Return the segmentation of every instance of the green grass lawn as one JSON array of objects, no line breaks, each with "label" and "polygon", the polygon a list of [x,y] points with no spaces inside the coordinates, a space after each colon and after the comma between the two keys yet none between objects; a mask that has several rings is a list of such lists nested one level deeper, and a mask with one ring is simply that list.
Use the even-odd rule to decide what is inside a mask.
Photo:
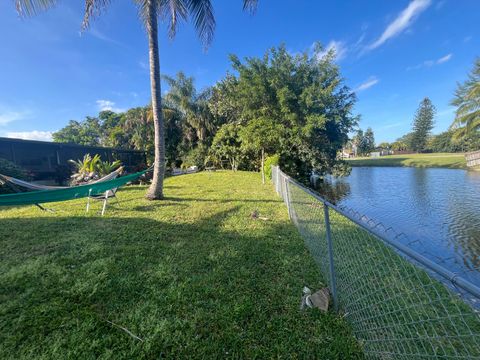
[{"label": "green grass lawn", "polygon": [[415,154],[395,155],[383,156],[379,158],[374,158],[364,157],[353,159],[347,159],[348,163],[352,166],[379,166],[402,167],[430,167],[453,168],[466,169],[466,161],[463,153],[431,153],[429,154]]},{"label": "green grass lawn", "polygon": [[[316,289],[322,286],[318,270],[295,227],[289,221],[286,209],[269,184],[262,186],[259,174],[243,172],[215,172],[168,178],[165,183],[166,201],[149,202],[143,198],[146,188],[141,186],[128,187],[118,193],[120,203],[109,207],[105,217],[99,217],[100,203],[95,203],[91,213],[85,214],[85,200],[49,204],[55,213],[46,213],[32,206],[0,210],[0,359],[67,359],[252,358],[301,358],[338,359],[361,358],[361,352],[344,320],[331,312],[326,314],[313,310],[301,312],[299,306],[302,287],[306,285]],[[251,213],[256,210],[269,220],[252,219]]]}]

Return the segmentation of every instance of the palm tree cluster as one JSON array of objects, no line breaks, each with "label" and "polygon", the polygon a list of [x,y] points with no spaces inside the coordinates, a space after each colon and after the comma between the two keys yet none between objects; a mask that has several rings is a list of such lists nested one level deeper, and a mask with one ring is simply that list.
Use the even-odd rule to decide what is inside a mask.
[{"label": "palm tree cluster", "polygon": [[[194,79],[180,72],[175,77],[163,76],[169,86],[169,90],[162,98],[162,116],[165,134],[165,159],[167,167],[179,167],[182,163],[186,166],[199,165],[185,160],[193,155],[191,153],[200,152],[204,157],[218,129],[224,123],[224,118],[217,116],[211,110],[213,88],[208,88],[199,93],[195,88]],[[154,143],[154,122],[152,106],[148,105],[143,107],[135,107],[121,113],[116,113],[108,110],[100,112],[98,116],[87,116],[85,120],[81,121],[70,120],[66,126],[53,133],[53,140],[57,142],[74,143],[89,146],[102,146],[118,148],[142,150],[146,152],[148,164],[153,163],[155,154]]]},{"label": "palm tree cluster", "polygon": [[175,78],[165,75],[163,77],[170,88],[164,99],[165,105],[171,108],[177,109],[185,120],[185,129],[187,138],[192,141],[197,140],[202,145],[207,139],[208,135],[212,134],[215,130],[214,119],[209,109],[208,101],[210,97],[211,89],[206,89],[198,95],[195,87],[193,77],[187,77],[183,72],[179,72]]},{"label": "palm tree cluster", "polygon": [[[160,17],[168,23],[169,33],[170,38],[174,38],[180,21],[192,20],[199,37],[205,47],[209,45],[213,38],[215,27],[215,19],[211,0],[133,0],[138,9],[139,17],[144,25],[147,33],[149,48],[150,76],[152,105],[152,115],[154,126],[154,148],[155,152],[154,171],[152,183],[146,195],[147,200],[163,199],[163,182],[165,171],[165,132],[162,114],[161,84],[160,77],[160,62],[158,40],[158,18]],[[40,11],[46,10],[57,4],[58,0],[14,0],[17,11],[20,15],[25,17],[33,15]],[[106,9],[110,4],[111,0],[85,0],[85,8],[82,26],[83,31],[88,28],[92,19]],[[244,10],[254,11],[258,0],[243,0],[243,6]]]},{"label": "palm tree cluster", "polygon": [[477,134],[480,128],[480,57],[475,62],[474,67],[466,80],[463,84],[459,84],[455,93],[455,96],[451,103],[457,107],[456,116],[451,128],[455,130],[455,137],[457,138],[468,137]]}]

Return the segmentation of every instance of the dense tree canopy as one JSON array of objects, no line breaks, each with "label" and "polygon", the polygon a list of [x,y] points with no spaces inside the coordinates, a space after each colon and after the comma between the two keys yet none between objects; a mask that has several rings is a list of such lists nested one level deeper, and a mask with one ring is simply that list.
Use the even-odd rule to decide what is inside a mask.
[{"label": "dense tree canopy", "polygon": [[212,108],[216,109],[218,114],[225,117],[225,122],[234,122],[246,127],[249,122],[261,118],[270,119],[280,126],[283,130],[274,150],[280,155],[280,163],[284,169],[294,175],[304,176],[313,171],[321,173],[331,172],[338,163],[337,154],[348,139],[348,133],[356,123],[357,119],[352,113],[355,97],[348,87],[344,85],[338,67],[334,62],[334,53],[330,52],[327,56],[321,56],[322,48],[318,43],[313,52],[293,56],[282,46],[270,50],[261,58],[248,58],[243,62],[235,56],[231,56],[232,66],[237,75],[231,75],[217,86],[221,88],[227,88],[226,92],[212,97]]},{"label": "dense tree canopy", "polygon": [[[165,124],[167,164],[171,166],[189,165],[205,166],[206,162],[226,164],[235,169],[261,169],[262,152],[265,156],[277,154],[284,169],[296,176],[307,176],[312,170],[321,173],[333,172],[340,165],[337,154],[348,139],[348,134],[357,121],[352,111],[356,96],[344,85],[332,51],[327,56],[320,56],[322,47],[318,44],[313,52],[296,55],[289,54],[284,46],[271,49],[261,58],[248,58],[242,61],[236,56],[231,56],[233,70],[212,87],[198,92],[193,79],[180,72],[175,77],[163,76],[170,88],[162,99],[162,111]],[[141,149],[153,156],[153,141],[154,135],[151,108],[147,106],[131,109],[124,113],[102,112],[96,117],[89,117],[83,121],[72,121],[64,128],[54,134],[54,141],[73,142],[88,145],[97,145]]]},{"label": "dense tree canopy", "polygon": [[354,148],[355,156],[360,155],[364,156],[367,155],[375,149],[375,141],[373,129],[369,127],[365,132],[361,129],[358,129],[352,139],[351,144]]},{"label": "dense tree canopy", "polygon": [[[69,120],[68,125],[53,134],[53,140],[56,142],[73,143],[92,146],[101,146],[130,149],[142,150],[146,151],[149,162],[152,162],[154,155],[154,127],[151,108],[150,106],[131,108],[123,113],[115,113],[111,111],[101,111],[97,117],[88,116],[84,121]],[[170,108],[164,105],[162,111],[165,123],[166,141],[166,156],[168,164],[174,161],[178,158],[178,142],[182,139],[181,128],[181,115],[176,109]]]}]

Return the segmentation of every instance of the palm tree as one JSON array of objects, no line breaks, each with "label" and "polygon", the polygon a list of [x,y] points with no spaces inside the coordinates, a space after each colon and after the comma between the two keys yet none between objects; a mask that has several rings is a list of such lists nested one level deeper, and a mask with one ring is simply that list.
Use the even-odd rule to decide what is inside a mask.
[{"label": "palm tree", "polygon": [[462,138],[470,136],[480,129],[480,57],[475,62],[474,67],[467,79],[463,84],[459,84],[455,93],[455,97],[450,104],[457,106],[455,121],[451,124],[451,128],[456,130],[454,136],[456,138]]},{"label": "palm tree", "polygon": [[165,101],[173,106],[181,112],[188,126],[193,128],[200,143],[204,143],[207,138],[208,133],[211,133],[214,129],[213,118],[208,106],[208,99],[210,93],[208,89],[197,95],[193,77],[187,77],[183,72],[179,72],[175,78],[165,75],[162,77],[166,81],[170,88],[169,92],[165,97]]},{"label": "palm tree", "polygon": [[[165,168],[165,134],[161,108],[161,101],[160,61],[158,42],[158,17],[162,16],[169,24],[169,38],[174,38],[180,20],[186,20],[191,16],[200,39],[206,47],[212,42],[215,26],[215,20],[211,0],[133,0],[139,10],[139,16],[143,22],[147,32],[149,48],[150,76],[151,87],[152,109],[155,133],[154,137],[155,149],[154,171],[152,183],[147,192],[146,198],[152,200],[163,198],[163,183]],[[14,0],[17,11],[20,16],[29,17],[40,11],[47,10],[55,5],[59,0]],[[87,29],[92,18],[108,7],[111,0],[85,0],[85,12],[81,30]],[[258,0],[243,0],[243,8],[252,12],[256,9]]]}]

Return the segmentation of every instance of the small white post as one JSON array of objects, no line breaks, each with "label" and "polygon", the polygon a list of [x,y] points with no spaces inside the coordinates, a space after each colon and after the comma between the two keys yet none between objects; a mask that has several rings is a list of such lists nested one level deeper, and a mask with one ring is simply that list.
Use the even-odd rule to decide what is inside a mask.
[{"label": "small white post", "polygon": [[90,204],[90,198],[92,190],[93,189],[89,189],[89,193],[87,203],[86,210],[87,214],[89,212]]},{"label": "small white post", "polygon": [[108,200],[108,195],[109,191],[108,190],[105,194],[105,198],[103,204],[101,215],[101,216],[105,216],[104,215],[106,208]]}]

